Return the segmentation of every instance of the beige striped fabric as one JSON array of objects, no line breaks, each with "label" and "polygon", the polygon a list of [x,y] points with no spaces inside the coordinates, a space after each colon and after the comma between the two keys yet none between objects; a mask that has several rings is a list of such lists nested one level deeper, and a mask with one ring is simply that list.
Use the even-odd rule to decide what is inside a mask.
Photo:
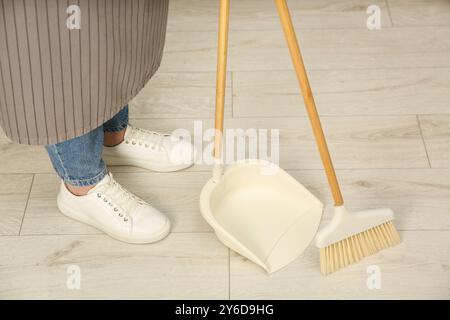
[{"label": "beige striped fabric", "polygon": [[[96,128],[112,117],[138,93],[156,71],[161,61],[165,38],[167,20],[168,0],[0,0],[0,125],[12,141],[24,144],[51,144],[64,141],[86,133]],[[70,28],[67,20],[78,16],[79,28]],[[71,5],[78,6],[80,15],[74,17]]]}]

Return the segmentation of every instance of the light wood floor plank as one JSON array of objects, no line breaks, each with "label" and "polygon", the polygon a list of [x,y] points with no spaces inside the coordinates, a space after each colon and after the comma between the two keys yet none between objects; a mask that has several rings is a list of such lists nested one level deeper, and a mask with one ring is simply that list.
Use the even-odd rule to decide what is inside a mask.
[{"label": "light wood floor plank", "polygon": [[0,174],[0,235],[18,235],[19,233],[27,202],[28,196],[32,181],[34,175],[28,174]]},{"label": "light wood floor plank", "polygon": [[18,235],[20,230],[21,224],[24,214],[28,196],[27,194],[0,194],[0,236],[7,235]]},{"label": "light wood floor plank", "polygon": [[[421,139],[419,127],[415,116],[397,116],[393,117],[323,117],[323,123],[337,168],[428,168],[428,162],[423,144]],[[306,169],[322,168],[307,118],[268,118],[246,119],[239,119],[226,119],[225,127],[230,128],[276,129],[280,129],[280,162],[282,167],[288,169]],[[8,144],[0,146],[3,162],[0,173],[54,172],[44,148]],[[158,131],[171,132],[176,129],[182,128],[194,132],[194,119],[149,119],[141,120],[137,119],[132,122],[136,125]],[[212,127],[212,119],[201,121],[204,130]],[[189,169],[196,171],[200,170],[205,171],[210,168],[200,165]],[[207,146],[209,141],[205,141],[202,145]],[[121,171],[120,167],[113,170]],[[33,157],[28,156],[33,153]]]},{"label": "light wood floor plank", "polygon": [[94,228],[68,218],[61,214],[56,205],[56,197],[59,191],[60,181],[56,174],[51,173],[47,174],[36,174],[31,189],[30,196],[21,231],[21,235],[46,234],[57,234],[61,235],[68,234],[100,234],[101,232]]},{"label": "light wood floor plank", "polygon": [[[330,29],[318,30],[297,28],[300,42],[307,68],[312,70],[386,68],[419,67],[450,67],[450,27],[417,27],[413,28],[389,28],[373,31],[361,29]],[[282,30],[267,30],[265,31],[230,31],[229,40],[229,71],[284,70],[292,70],[292,65]],[[168,32],[166,48],[160,71],[176,72],[215,71],[216,65],[216,32]]]},{"label": "light wood floor plank", "polygon": [[[118,173],[113,176],[129,190],[156,207],[169,216],[172,223],[172,232],[213,232],[201,216],[199,210],[199,195],[202,187],[210,177],[210,172],[184,172],[167,174],[147,172],[143,173]],[[53,174],[37,174],[31,192],[27,211],[24,220],[21,234],[25,235],[42,234],[99,234],[99,231],[86,225],[65,217],[59,211],[56,205],[56,197],[59,186],[59,179]]]},{"label": "light wood floor plank", "polygon": [[439,168],[450,168],[450,115],[434,115],[432,116],[419,116],[420,121],[425,142],[432,167]]},{"label": "light wood floor plank", "polygon": [[428,26],[433,25],[435,26],[450,25],[450,2],[447,0],[387,0],[389,4],[389,7],[392,19],[395,26]]},{"label": "light wood floor plank", "polygon": [[[366,28],[367,15],[366,10],[371,5],[377,5],[381,10],[382,17],[381,21],[383,29],[391,26],[389,15],[385,1],[381,0],[376,1],[368,0],[342,0],[338,1],[322,0],[312,1],[288,1],[293,21],[301,28]],[[171,0],[168,27],[169,31],[217,31],[218,2],[207,0],[194,0],[189,2],[189,10],[186,10],[185,0]],[[267,0],[233,1],[230,6],[230,30],[263,30],[280,29],[280,23],[276,8],[273,1]]]},{"label": "light wood floor plank", "polygon": [[28,194],[32,182],[33,176],[32,174],[0,174],[0,194]]},{"label": "light wood floor plank", "polygon": [[[450,230],[450,221],[449,217],[450,209],[450,169],[398,169],[356,170],[351,170],[338,170],[337,172],[346,204],[349,210],[354,211],[377,208],[390,208],[394,210],[396,228],[403,230]],[[333,203],[325,175],[322,171],[302,170],[298,171],[289,171],[292,175],[327,205],[322,222],[327,223],[332,216],[334,210]]]},{"label": "light wood floor plank", "polygon": [[[318,109],[322,115],[366,115],[437,114],[450,114],[450,68],[407,68],[405,69],[376,69],[356,70],[310,71],[310,79]],[[261,72],[233,72],[234,112],[234,117],[254,117],[259,116],[274,117],[307,115],[294,71],[265,71]]]},{"label": "light wood floor plank", "polygon": [[[385,207],[389,207],[394,210],[396,218],[396,227],[402,230],[450,230],[450,221],[448,217],[450,210],[450,169],[373,169],[371,170],[338,170],[338,175],[349,210],[358,210]],[[184,172],[168,174],[148,173],[116,173],[114,177],[128,189],[169,215],[173,224],[173,232],[213,232],[200,215],[198,203],[201,188],[210,177],[210,172]],[[21,232],[22,235],[48,234],[100,234],[98,230],[64,217],[56,207],[56,198],[59,182],[54,174],[38,174],[35,178]],[[322,221],[328,222],[332,213],[332,202],[325,176],[322,170],[297,170],[288,172],[304,185],[328,206]],[[433,219],[429,219],[432,212]]]},{"label": "light wood floor plank", "polygon": [[[228,251],[210,234],[172,234],[166,240],[150,245],[130,245],[113,240],[106,236],[40,236],[0,237],[0,246],[2,254],[2,267],[0,271],[0,299],[39,299],[73,299],[77,298],[90,299],[226,299],[228,295]],[[67,270],[72,265],[78,266],[81,273],[81,290],[68,290],[66,283],[70,275]]]},{"label": "light wood floor plank", "polygon": [[[281,271],[270,276],[266,275],[262,269],[234,254],[231,258],[231,299],[364,299],[442,299],[448,298],[450,293],[449,271],[450,257],[450,231],[408,231],[400,233],[403,242],[399,245],[385,250],[358,263],[329,276],[325,277],[320,274],[318,249],[312,246],[305,252],[303,256]],[[381,278],[381,289],[369,290],[366,284],[369,276],[367,269],[370,265],[379,267]]]},{"label": "light wood floor plank", "polygon": [[[157,73],[146,85],[134,99],[130,102],[131,110],[130,116],[134,118],[202,118],[214,117],[215,93],[215,73]],[[227,79],[227,88],[225,104],[226,112],[226,116],[231,116],[231,76],[229,72]]]},{"label": "light wood floor plank", "polygon": [[[333,156],[337,168],[424,168],[429,167],[416,116],[395,116],[393,117],[323,117],[323,123]],[[280,162],[282,167],[286,169],[313,169],[322,168],[310,127],[309,120],[305,118],[265,118],[249,119],[225,119],[225,128],[260,129],[280,129]],[[193,132],[194,128],[193,122],[189,120],[148,120],[135,120],[137,125],[162,131],[169,131],[175,128],[183,128]],[[202,122],[203,130],[212,127],[212,120],[206,120]],[[208,145],[206,140],[204,146]]]},{"label": "light wood floor plank", "polygon": [[0,152],[1,158],[0,173],[24,173],[47,172],[53,172],[52,166],[44,147],[40,146],[33,146],[21,145],[13,143],[0,143]]}]

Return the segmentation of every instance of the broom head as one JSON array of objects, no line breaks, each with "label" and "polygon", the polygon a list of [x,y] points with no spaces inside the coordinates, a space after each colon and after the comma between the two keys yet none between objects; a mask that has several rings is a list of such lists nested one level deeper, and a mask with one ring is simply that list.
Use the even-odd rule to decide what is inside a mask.
[{"label": "broom head", "polygon": [[338,270],[386,248],[400,243],[400,238],[398,233],[393,224],[394,215],[392,209],[375,209],[349,213],[344,206],[335,207],[335,213],[332,221],[317,233],[316,238],[316,244],[320,249],[320,257],[321,271],[324,275],[332,273]]}]

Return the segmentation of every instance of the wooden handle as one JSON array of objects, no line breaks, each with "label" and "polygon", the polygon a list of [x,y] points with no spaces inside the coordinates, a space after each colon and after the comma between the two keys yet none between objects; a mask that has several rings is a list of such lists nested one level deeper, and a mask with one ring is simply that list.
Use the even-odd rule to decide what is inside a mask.
[{"label": "wooden handle", "polygon": [[288,45],[291,56],[300,86],[308,114],[313,130],[320,154],[326,173],[336,207],[343,205],[343,199],[332,162],[329,151],[314,100],[305,68],[297,39],[289,11],[286,0],[275,0],[275,2]]},{"label": "wooden handle", "polygon": [[228,39],[229,17],[229,10],[230,0],[220,0],[219,21],[218,46],[217,57],[216,91],[215,120],[215,127],[214,158],[217,159],[221,159],[222,142],[223,130],[224,114],[225,94],[226,86],[227,64]]}]

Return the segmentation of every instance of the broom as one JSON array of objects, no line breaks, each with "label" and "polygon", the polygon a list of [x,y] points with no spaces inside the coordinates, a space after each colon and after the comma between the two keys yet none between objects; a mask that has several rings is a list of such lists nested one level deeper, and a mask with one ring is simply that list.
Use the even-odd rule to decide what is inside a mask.
[{"label": "broom", "polygon": [[317,233],[315,241],[320,250],[320,257],[321,273],[329,274],[358,261],[381,250],[399,243],[400,238],[393,224],[394,215],[392,209],[374,209],[351,213],[345,209],[343,199],[329,152],[306,72],[287,4],[285,0],[275,0],[282,25],[307,110],[327,177],[335,203],[335,212],[331,222]]}]

